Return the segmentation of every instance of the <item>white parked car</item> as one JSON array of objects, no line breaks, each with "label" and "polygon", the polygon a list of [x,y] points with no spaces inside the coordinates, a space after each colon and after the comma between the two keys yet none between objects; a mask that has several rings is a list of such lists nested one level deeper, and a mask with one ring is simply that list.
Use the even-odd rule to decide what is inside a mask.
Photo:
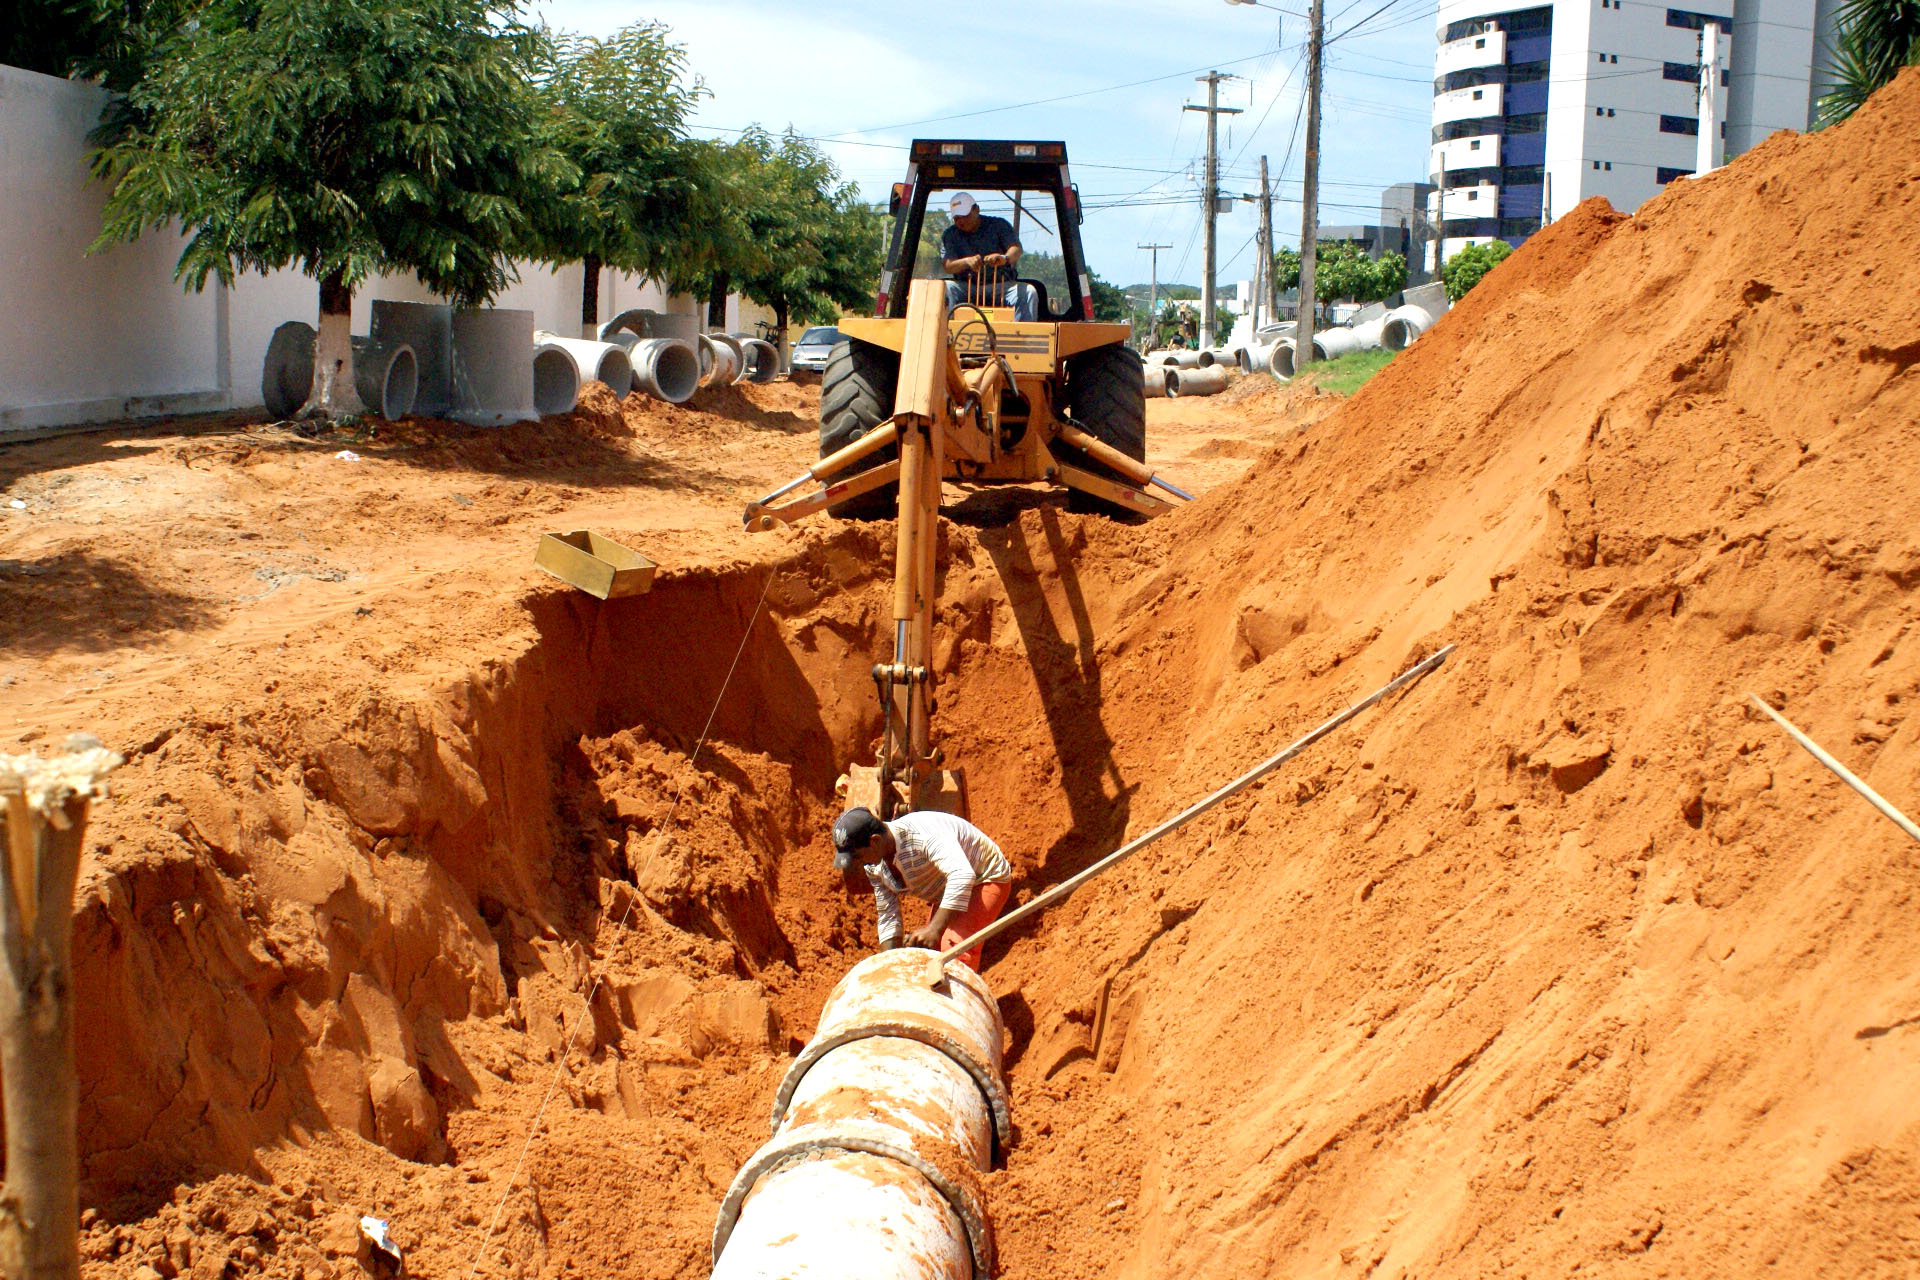
[{"label": "white parked car", "polygon": [[823,373],[833,348],[842,339],[839,331],[834,326],[818,326],[807,329],[794,346],[791,353],[791,367],[794,372]]}]

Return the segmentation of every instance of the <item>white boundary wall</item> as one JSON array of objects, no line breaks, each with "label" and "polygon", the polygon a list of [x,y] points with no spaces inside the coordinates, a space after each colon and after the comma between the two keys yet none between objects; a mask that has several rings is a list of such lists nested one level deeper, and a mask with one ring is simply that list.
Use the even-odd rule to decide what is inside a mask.
[{"label": "white boundary wall", "polygon": [[[88,258],[85,251],[98,235],[105,189],[86,175],[86,142],[106,95],[94,87],[0,64],[0,432],[261,404],[261,370],[271,330],[287,320],[317,321],[318,285],[294,270],[242,277],[230,290],[211,282],[201,294],[189,294],[172,277],[182,241],[166,232],[149,232],[134,243]],[[569,336],[578,335],[582,269],[522,265],[519,278],[492,305],[533,310],[536,326]],[[692,297],[667,298],[656,285],[607,270],[598,297],[603,320],[632,307],[704,316],[704,307]],[[355,295],[353,330],[366,333],[372,299],[438,300],[411,277],[368,281]],[[739,325],[739,298],[728,300],[728,329]]]}]

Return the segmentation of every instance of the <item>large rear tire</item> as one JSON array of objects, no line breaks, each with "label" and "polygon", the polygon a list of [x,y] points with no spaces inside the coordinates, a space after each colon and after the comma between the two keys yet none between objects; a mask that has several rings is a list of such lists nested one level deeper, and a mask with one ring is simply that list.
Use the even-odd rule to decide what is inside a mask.
[{"label": "large rear tire", "polygon": [[[859,440],[892,415],[899,367],[899,354],[873,344],[847,338],[834,347],[821,378],[819,457],[824,458]],[[885,519],[897,515],[897,481],[828,508],[830,515],[846,519]],[[832,479],[845,479],[898,457],[897,446],[890,444]]]},{"label": "large rear tire", "polygon": [[[1080,428],[1131,459],[1144,462],[1146,449],[1146,402],[1144,386],[1144,367],[1141,357],[1129,347],[1114,343],[1067,359],[1065,408],[1068,417]],[[1136,514],[1119,505],[1076,490],[1069,490],[1068,510],[1132,519]],[[1081,451],[1057,442],[1051,448],[1060,461],[1109,479],[1133,483]]]}]

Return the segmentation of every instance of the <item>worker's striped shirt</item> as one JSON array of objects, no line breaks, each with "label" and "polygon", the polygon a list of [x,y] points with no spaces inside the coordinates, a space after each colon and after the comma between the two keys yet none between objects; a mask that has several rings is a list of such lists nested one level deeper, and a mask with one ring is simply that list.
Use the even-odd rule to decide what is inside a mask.
[{"label": "worker's striped shirt", "polygon": [[1001,850],[986,834],[961,818],[939,811],[916,811],[886,823],[896,842],[894,862],[900,871],[897,878],[885,861],[863,868],[872,884],[878,912],[878,935],[883,946],[899,938],[903,931],[898,895],[905,892],[959,913],[967,908],[975,883],[1010,881],[1013,869]]}]

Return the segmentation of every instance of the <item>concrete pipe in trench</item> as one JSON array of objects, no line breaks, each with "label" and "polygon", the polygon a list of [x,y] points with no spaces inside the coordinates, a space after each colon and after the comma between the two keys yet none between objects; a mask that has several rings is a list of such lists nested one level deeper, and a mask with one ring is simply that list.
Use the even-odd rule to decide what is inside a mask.
[{"label": "concrete pipe in trench", "polygon": [[452,419],[470,424],[488,426],[535,420],[540,416],[534,406],[533,311],[514,309],[477,309],[456,311],[452,318]]},{"label": "concrete pipe in trench", "polygon": [[965,966],[950,964],[941,990],[926,986],[928,952],[906,949],[880,953],[854,967],[828,998],[815,1036],[795,1061],[775,1098],[774,1137],[748,1160],[726,1195],[715,1231],[713,1280],[859,1276],[866,1280],[987,1280],[993,1268],[993,1238],[980,1177],[1010,1137],[1010,1112],[1002,1076],[1000,1011],[983,979]]},{"label": "concrete pipe in trench", "polygon": [[1147,364],[1144,368],[1144,388],[1146,398],[1163,398],[1167,396],[1170,378],[1176,371],[1170,366],[1155,364]]},{"label": "concrete pipe in trench", "polygon": [[1213,395],[1225,390],[1229,379],[1227,367],[1223,364],[1202,368],[1177,370],[1168,380],[1167,396],[1177,398]]},{"label": "concrete pipe in trench", "polygon": [[372,302],[369,335],[376,342],[403,343],[412,349],[417,368],[418,384],[412,412],[424,416],[444,416],[451,406],[452,328],[452,309],[449,305],[376,299]]},{"label": "concrete pipe in trench", "polygon": [[[551,346],[565,353],[572,362],[579,382],[599,381],[608,386],[616,396],[623,396],[632,388],[633,376],[626,344],[567,338],[538,330],[535,335],[537,347]],[[540,405],[540,395],[536,384],[536,407]]]},{"label": "concrete pipe in trench", "polygon": [[691,346],[677,339],[645,339],[636,343],[629,349],[634,389],[669,403],[682,404],[692,398],[699,386],[699,362]]},{"label": "concrete pipe in trench", "polygon": [[1383,322],[1381,344],[1385,349],[1397,352],[1405,349],[1432,325],[1433,317],[1420,306],[1403,306],[1388,313]]}]

